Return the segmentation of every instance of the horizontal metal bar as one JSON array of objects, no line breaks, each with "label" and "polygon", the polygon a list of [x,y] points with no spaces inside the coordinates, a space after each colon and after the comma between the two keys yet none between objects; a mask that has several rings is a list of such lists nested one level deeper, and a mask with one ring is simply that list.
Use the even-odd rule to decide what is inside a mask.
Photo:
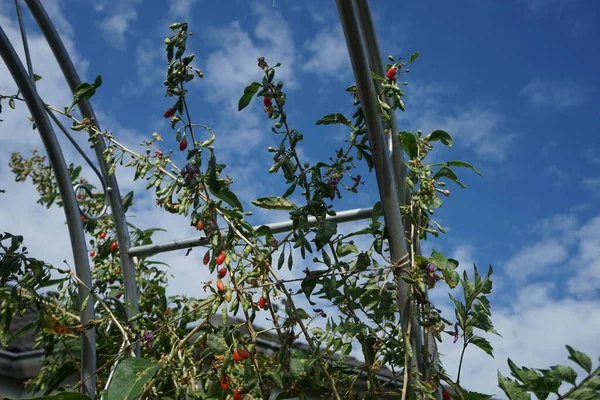
[{"label": "horizontal metal bar", "polygon": [[[129,253],[129,257],[144,256],[166,252],[175,250],[201,246],[210,243],[206,237],[194,237],[185,239],[134,247],[130,248]],[[337,212],[335,216],[328,216],[327,220],[340,223],[348,222],[370,218],[372,214],[373,207],[361,208],[348,210]],[[270,228],[271,232],[274,234],[291,231],[293,228],[293,222],[290,220],[263,225]],[[316,222],[315,217],[309,217],[309,223],[313,226]],[[228,231],[225,231],[221,234],[226,235]],[[256,230],[263,224],[255,227]]]}]

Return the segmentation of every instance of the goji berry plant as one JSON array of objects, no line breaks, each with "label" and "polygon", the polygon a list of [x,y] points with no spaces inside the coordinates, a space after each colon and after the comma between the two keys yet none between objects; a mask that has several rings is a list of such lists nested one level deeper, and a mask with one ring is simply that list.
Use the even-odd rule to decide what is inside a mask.
[{"label": "goji berry plant", "polygon": [[[434,144],[453,147],[451,135],[439,129],[428,134],[392,131],[391,113],[404,109],[401,75],[418,56],[417,52],[405,62],[390,57],[385,78],[372,74],[381,84],[379,99],[381,119],[388,135],[398,135],[407,159],[405,167],[411,201],[399,206],[407,224],[408,262],[401,265],[390,261],[380,203],[374,205],[370,223],[360,230],[343,235],[332,220],[337,199],[360,190],[363,179],[356,171],[359,163],[373,170],[373,158],[363,112],[355,85],[347,89],[357,109],[351,118],[333,112],[316,121],[317,126],[340,124],[347,128],[348,140],[326,161],[312,163],[302,159],[297,147],[304,137],[288,116],[284,82],[276,79],[278,65],[259,57],[255,81],[246,86],[239,101],[240,112],[258,98],[280,144],[266,149],[274,161],[267,173],[280,175],[287,188],[281,193],[267,193],[251,203],[258,208],[288,211],[293,227],[289,233],[275,234],[267,226],[254,227],[247,221],[247,212],[214,152],[215,131],[193,120],[187,98],[188,82],[204,76],[186,49],[189,36],[188,23],[173,23],[171,36],[164,41],[168,66],[164,83],[168,102],[163,116],[169,120],[179,150],[185,153],[185,165],[178,165],[158,133],[143,143],[147,151],[136,153],[108,132],[98,130],[93,120],[79,119],[71,112],[79,97],[101,86],[101,77],[77,89],[72,106],[50,110],[71,122],[71,129],[90,133],[90,142],[106,141],[105,159],[113,174],[121,163],[135,170],[135,179],[145,180],[159,207],[182,218],[206,236],[208,245],[202,262],[214,276],[197,299],[180,296],[166,297],[167,273],[149,256],[134,259],[141,306],[128,321],[122,301],[121,267],[112,219],[106,216],[82,219],[89,240],[94,285],[90,289],[97,307],[97,319],[86,325],[79,323],[77,288],[82,283],[68,265],[57,267],[28,257],[21,236],[1,235],[0,295],[1,339],[6,343],[12,316],[34,309],[41,313],[38,322],[26,328],[38,331],[37,346],[43,347],[47,356],[39,376],[26,384],[32,392],[49,394],[66,389],[65,378],[79,371],[79,332],[95,328],[98,340],[97,396],[118,397],[126,389],[128,399],[262,399],[277,393],[276,399],[312,396],[335,399],[430,398],[488,399],[492,396],[464,390],[460,379],[461,359],[456,380],[452,380],[440,363],[423,349],[410,347],[410,331],[403,328],[395,302],[400,285],[407,285],[411,310],[420,327],[438,341],[445,335],[466,347],[473,344],[492,356],[492,347],[481,333],[495,334],[487,295],[492,291],[491,268],[483,277],[475,267],[472,276],[457,273],[458,262],[435,250],[429,255],[420,254],[419,243],[445,231],[432,217],[451,193],[448,184],[463,186],[453,168],[465,168],[481,174],[467,162],[427,163]],[[499,375],[499,384],[509,398],[528,398],[531,391],[541,399],[558,392],[564,381],[574,386],[560,398],[590,399],[598,396],[600,372],[585,355],[568,347],[570,358],[590,375],[577,383],[575,370],[560,365],[547,370],[520,369],[508,360],[516,382]],[[42,206],[62,205],[54,176],[43,155],[35,152],[30,159],[14,153],[9,164],[18,181],[31,180],[38,190]],[[81,177],[81,168],[70,165],[72,183],[90,188],[77,197],[86,215],[97,215],[104,207],[104,195]],[[440,285],[462,289],[462,296],[450,295],[456,307],[454,316],[443,316],[426,294]],[[156,229],[144,230],[131,226],[132,246],[150,244]],[[425,358],[426,374],[409,368],[407,360],[416,352]],[[301,278],[281,279],[281,268],[297,269],[306,265]],[[259,313],[267,313],[271,326],[259,326],[254,322]],[[12,109],[23,98],[17,95],[1,95]],[[126,210],[134,202],[132,192],[123,199]],[[132,357],[134,346],[141,345],[142,358]],[[367,238],[370,244],[362,249],[357,243],[357,238]],[[351,357],[352,348],[360,348],[361,359]],[[264,350],[264,342],[275,344],[269,352]],[[54,288],[56,293],[44,295],[44,288]],[[283,309],[277,309],[277,300],[285,300]],[[314,309],[302,308],[305,299]],[[401,280],[392,279],[399,269]]]}]

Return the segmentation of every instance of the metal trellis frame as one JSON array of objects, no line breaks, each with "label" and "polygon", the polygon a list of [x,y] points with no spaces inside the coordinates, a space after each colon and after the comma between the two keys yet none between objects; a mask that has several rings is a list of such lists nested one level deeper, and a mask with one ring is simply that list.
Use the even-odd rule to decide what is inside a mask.
[{"label": "metal trellis frame", "polygon": [[[64,206],[64,210],[71,242],[76,274],[83,284],[78,285],[80,303],[87,301],[87,305],[81,309],[80,315],[81,323],[86,324],[94,319],[94,311],[92,299],[89,295],[89,290],[92,286],[90,269],[83,224],[80,220],[79,208],[66,163],[58,141],[46,112],[46,107],[39,96],[33,84],[33,77],[29,76],[4,31],[0,25],[0,54],[23,96],[30,111],[46,150],[55,176]],[[82,356],[81,369],[84,393],[93,399],[96,383],[95,373],[96,369],[96,337],[94,329],[88,329],[81,333],[82,347],[81,352]]]},{"label": "metal trellis frame", "polygon": [[[368,0],[354,0],[356,4],[357,13],[372,70],[381,76],[385,76],[386,72],[381,56]],[[410,204],[411,198],[411,192],[406,181],[406,173],[405,164],[402,146],[399,138],[395,113],[391,113],[391,120],[392,132],[390,132],[390,137],[392,144],[392,152],[391,156],[392,164],[395,174],[395,186],[398,198],[402,206]],[[423,339],[425,342],[426,354],[431,358],[428,360],[419,360],[419,364],[424,368],[424,376],[425,380],[429,380],[432,376],[434,369],[437,373],[437,363],[438,359],[437,346],[435,339],[432,333],[425,334],[421,329],[417,337],[417,344],[420,349],[423,344]],[[403,218],[403,226],[407,228],[411,226],[412,222],[409,213]],[[418,238],[407,238],[410,234],[410,229],[405,232],[407,240],[415,240],[417,251],[420,255],[420,247]],[[378,90],[381,90],[381,83],[378,81],[374,81]],[[383,100],[391,106],[391,100],[385,96]],[[441,393],[438,391],[436,397],[441,400]],[[426,363],[430,363],[431,368],[426,368]],[[424,296],[427,298],[427,291]]]},{"label": "metal trellis frame", "polygon": [[[395,117],[392,113],[392,131],[389,136],[384,133],[377,100],[380,84],[372,79],[371,71],[385,75],[368,0],[335,0],[346,41],[369,136],[392,261],[399,266],[407,265],[410,260],[408,246],[411,221],[409,216],[402,217],[399,206],[409,204],[411,194],[407,185],[403,151],[397,132]],[[62,152],[47,113],[48,109],[36,91],[26,35],[24,30],[19,0],[15,0],[28,67],[24,67],[0,25],[0,54],[12,75],[28,106],[48,154],[63,201],[77,275],[84,285],[79,285],[80,302],[87,300],[87,307],[82,309],[80,317],[83,325],[94,318],[94,305],[85,286],[91,287],[91,277],[83,227],[79,217],[81,212]],[[119,250],[125,293],[125,312],[128,319],[138,312],[138,291],[135,278],[134,257],[205,245],[209,243],[203,236],[142,246],[132,247],[121,196],[115,175],[111,176],[103,155],[107,147],[103,139],[97,141],[94,148],[99,168],[98,170],[59,123],[58,125],[98,175],[112,212]],[[414,315],[415,310],[408,296],[408,286],[401,278],[401,268],[395,268],[394,275],[398,286],[397,307],[404,332],[410,327],[412,353],[409,369],[422,374],[427,380],[431,377],[437,362],[436,342],[431,334],[425,335]],[[39,0],[24,0],[50,47],[72,92],[81,82],[73,63],[60,37]],[[95,329],[82,332],[82,379],[84,392],[93,399],[96,385],[96,368]],[[371,207],[338,212],[329,219],[340,223],[369,218],[373,212]],[[83,117],[89,118],[100,129],[89,100],[80,100],[78,106]],[[291,220],[267,225],[273,234],[293,230]],[[425,360],[422,354],[423,342],[429,359]],[[139,343],[134,352],[139,357]],[[435,397],[442,399],[439,389]]]}]

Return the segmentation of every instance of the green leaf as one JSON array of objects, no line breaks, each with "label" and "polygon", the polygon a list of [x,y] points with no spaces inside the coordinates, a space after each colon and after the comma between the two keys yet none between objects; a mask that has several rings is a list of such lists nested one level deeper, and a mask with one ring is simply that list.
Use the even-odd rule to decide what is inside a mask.
[{"label": "green leaf", "polygon": [[10,98],[8,103],[10,108],[13,109],[15,109],[15,103],[14,98]]},{"label": "green leaf", "polygon": [[414,52],[416,53],[413,53],[407,63],[408,64],[413,62],[418,58],[419,54],[419,52]]},{"label": "green leaf", "polygon": [[568,398],[574,400],[597,400],[599,397],[597,391],[589,388],[584,387],[580,387],[573,391]]},{"label": "green leaf", "polygon": [[575,350],[568,345],[566,347],[569,353],[569,357],[568,358],[574,362],[587,372],[591,374],[592,362],[589,356],[582,352]]},{"label": "green leaf", "polygon": [[336,234],[337,230],[337,224],[334,222],[329,220],[325,220],[317,229],[315,237],[314,242],[317,248],[317,250],[321,250],[330,240],[332,236]]},{"label": "green leaf", "polygon": [[346,118],[343,114],[337,113],[333,113],[335,114],[330,114],[325,116],[318,120],[315,124],[318,125],[341,124],[343,124],[350,127],[351,125],[351,121]]},{"label": "green leaf", "polygon": [[498,371],[498,385],[505,393],[510,400],[530,400],[531,396],[527,392],[527,391],[514,381],[505,377]]},{"label": "green leaf", "polygon": [[292,210],[297,209],[297,206],[291,201],[284,197],[272,196],[274,197],[267,197],[259,198],[251,202],[256,206],[265,209],[280,210]]},{"label": "green leaf", "polygon": [[417,157],[418,150],[417,141],[417,137],[414,133],[403,131],[399,133],[402,146],[404,150],[408,155],[409,159],[413,159]]},{"label": "green leaf", "polygon": [[443,271],[442,269],[442,275],[444,276],[445,280],[449,287],[453,289],[457,286],[460,281],[460,277],[457,271],[448,269],[444,269]]},{"label": "green leaf", "polygon": [[448,161],[443,163],[439,163],[431,164],[431,166],[447,166],[460,167],[464,167],[472,170],[478,174],[479,176],[483,177],[483,174],[478,170],[470,164],[466,162],[458,160],[451,160],[453,161]]},{"label": "green leaf", "polygon": [[262,86],[261,84],[257,82],[253,82],[248,86],[244,89],[244,93],[239,100],[238,107],[238,111],[240,111],[247,107],[251,101],[253,97],[258,91]]},{"label": "green leaf", "polygon": [[591,378],[583,384],[584,387],[591,388],[595,390],[600,390],[600,376],[596,376]]},{"label": "green leaf", "polygon": [[133,203],[134,193],[135,192],[131,191],[125,196],[124,197],[122,201],[124,212],[125,210],[126,212]]},{"label": "green leaf", "polygon": [[445,145],[450,148],[452,148],[453,144],[453,140],[451,136],[446,132],[442,130],[436,130],[425,136],[424,140],[426,140],[430,142],[435,141],[440,141]]},{"label": "green leaf", "polygon": [[34,82],[36,82],[42,79],[42,77],[36,74],[33,74],[34,78]]},{"label": "green leaf", "polygon": [[383,214],[383,209],[382,205],[380,201],[378,201],[378,202],[374,204],[372,211],[371,219],[373,224],[376,224],[378,220]]},{"label": "green leaf", "polygon": [[447,178],[451,180],[457,184],[462,188],[466,188],[466,184],[465,186],[461,181],[460,182],[457,175],[451,169],[446,167],[441,167],[436,173],[433,178],[434,180],[438,180],[441,178]]},{"label": "green leaf", "polygon": [[[23,400],[90,400],[90,397],[81,393],[73,392],[61,392],[54,395],[37,397],[32,398],[28,399],[20,399]],[[2,400],[11,400],[11,398],[6,397]]]},{"label": "green leaf", "polygon": [[490,395],[471,391],[467,393],[466,400],[487,400],[492,398],[493,396],[494,395]]},{"label": "green leaf", "polygon": [[219,189],[218,192],[214,190],[212,186],[209,187],[212,193],[218,198],[224,201],[232,207],[236,208],[243,213],[243,207],[237,196],[229,188],[222,180],[218,180],[218,185]]},{"label": "green leaf", "polygon": [[289,365],[290,374],[293,380],[302,380],[308,376],[308,372],[310,367],[309,361],[306,356],[303,352],[297,349],[293,349],[290,356]]},{"label": "green leaf", "polygon": [[383,81],[386,79],[382,77],[375,73],[376,72],[371,71],[371,75],[373,79],[381,81]]},{"label": "green leaf", "polygon": [[565,366],[559,365],[551,366],[550,370],[543,371],[547,375],[552,377],[572,384],[572,385],[576,385],[577,374],[572,368]]},{"label": "green leaf", "polygon": [[211,353],[217,355],[223,355],[227,350],[227,344],[222,336],[214,334],[209,334],[207,338],[207,346]]},{"label": "green leaf", "polygon": [[149,381],[159,368],[159,365],[152,362],[146,359],[133,357],[134,358],[128,358],[120,362],[117,366],[113,380],[105,394],[105,400],[134,400],[139,397],[145,384]]},{"label": "green leaf", "polygon": [[344,257],[352,253],[358,253],[358,248],[353,244],[347,244],[343,245],[339,245],[336,249],[336,252],[338,257]]},{"label": "green leaf", "polygon": [[23,326],[20,328],[9,337],[3,345],[6,347],[6,345],[16,339],[20,336],[26,333],[31,330],[36,326],[37,322],[38,321],[34,321],[29,323],[28,323]]},{"label": "green leaf", "polygon": [[95,93],[97,88],[102,85],[102,80],[101,75],[97,75],[93,84],[85,82],[80,83],[75,89],[73,95],[73,101],[71,105],[68,109],[68,111],[72,110],[75,105],[81,100],[89,100]]},{"label": "green leaf", "polygon": [[489,342],[484,338],[476,335],[473,335],[469,341],[469,343],[470,343],[478,347],[493,358],[493,349]]}]

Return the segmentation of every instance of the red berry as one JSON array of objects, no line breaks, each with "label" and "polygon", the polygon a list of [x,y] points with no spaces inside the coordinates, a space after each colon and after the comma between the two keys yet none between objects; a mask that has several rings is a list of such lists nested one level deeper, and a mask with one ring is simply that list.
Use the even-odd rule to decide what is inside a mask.
[{"label": "red berry", "polygon": [[110,251],[113,252],[117,250],[118,246],[119,245],[115,242],[112,242],[110,246]]},{"label": "red berry", "polygon": [[203,264],[206,265],[210,262],[210,251],[207,251],[203,258]]},{"label": "red berry", "polygon": [[80,194],[76,194],[78,195],[76,196],[78,200],[81,200],[83,198],[82,194],[78,193]]},{"label": "red berry", "polygon": [[116,296],[117,299],[120,299],[121,298],[123,294],[122,293],[118,293]]},{"label": "red berry", "polygon": [[268,97],[264,97],[263,99],[263,103],[266,108],[270,108],[272,104],[272,99]]},{"label": "red berry", "polygon": [[176,112],[176,109],[174,108],[170,108],[164,113],[164,117],[166,118],[170,118],[174,116]]},{"label": "red berry", "polygon": [[241,387],[239,388],[237,388],[233,395],[233,399],[236,400],[240,400],[242,399],[244,395],[240,393],[242,389]]},{"label": "red berry", "polygon": [[226,257],[224,253],[220,253],[217,257],[216,260],[216,264],[219,265],[223,264],[223,261],[224,263]]},{"label": "red berry", "polygon": [[267,305],[267,300],[263,297],[261,297],[258,302],[259,307],[262,309],[266,309]]},{"label": "red berry", "polygon": [[387,72],[387,79],[394,80],[396,79],[396,76],[397,68],[393,66],[389,68]]},{"label": "red berry", "polygon": [[151,309],[150,308],[146,308],[145,311],[146,313],[150,314],[151,313]]},{"label": "red berry", "polygon": [[451,396],[449,392],[445,390],[443,390],[442,394],[443,400],[451,400]]},{"label": "red berry", "polygon": [[180,151],[184,151],[187,148],[188,144],[187,140],[185,137],[180,141],[179,146]]},{"label": "red berry", "polygon": [[203,230],[204,226],[204,224],[202,220],[198,220],[197,224],[196,225],[197,230]]},{"label": "red berry", "polygon": [[241,359],[241,357],[237,349],[234,349],[233,352],[233,357],[234,361],[239,362]]},{"label": "red berry", "polygon": [[101,232],[99,236],[101,240],[102,239],[105,239],[107,235],[107,233],[105,232]]},{"label": "red berry", "polygon": [[109,285],[110,283],[111,285],[115,283],[115,279],[110,279],[109,281]]},{"label": "red berry", "polygon": [[220,279],[224,278],[227,274],[227,269],[225,268],[221,268],[218,272],[218,276]]},{"label": "red berry", "polygon": [[84,222],[85,221],[85,217],[83,215],[81,216],[80,217],[81,222]]},{"label": "red berry", "polygon": [[220,280],[218,280],[216,285],[218,290],[220,291],[218,292],[223,292],[225,289],[223,282]]},{"label": "red berry", "polygon": [[220,383],[223,390],[225,390],[228,388],[229,384],[229,378],[227,375],[223,375],[221,378]]},{"label": "red berry", "polygon": [[95,257],[95,253],[96,254],[94,250],[92,250],[93,251],[90,251],[89,255],[91,256],[89,257],[93,257],[91,258]]},{"label": "red berry", "polygon": [[250,357],[250,353],[245,349],[244,349],[239,352],[239,353],[241,360],[244,360]]}]

